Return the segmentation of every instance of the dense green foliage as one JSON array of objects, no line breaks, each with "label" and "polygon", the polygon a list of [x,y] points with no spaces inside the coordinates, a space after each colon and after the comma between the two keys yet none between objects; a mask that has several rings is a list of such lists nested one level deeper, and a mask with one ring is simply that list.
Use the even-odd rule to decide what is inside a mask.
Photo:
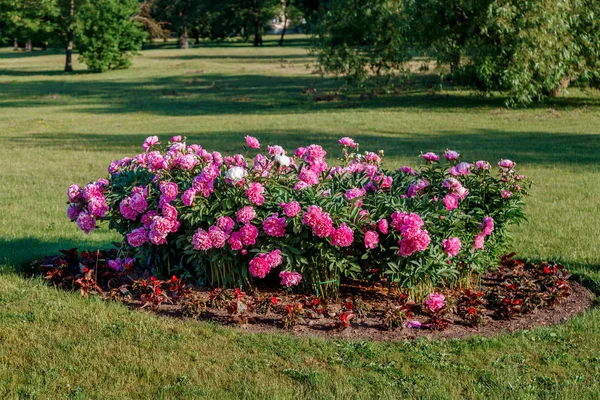
[{"label": "dense green foliage", "polygon": [[439,0],[411,1],[380,0],[374,2],[341,0],[335,2],[320,21],[318,33],[320,41],[317,49],[322,67],[326,72],[341,73],[352,78],[366,79],[370,74],[394,73],[402,69],[404,62],[416,53],[430,56],[442,64],[450,66],[451,76],[487,92],[498,90],[508,92],[511,97],[509,104],[528,104],[562,92],[570,81],[579,79],[586,84],[597,84],[598,47],[592,44],[600,33],[597,18],[600,2],[596,0],[571,0],[558,2],[550,0]]},{"label": "dense green foliage", "polygon": [[145,35],[136,23],[131,22],[131,18],[137,9],[137,0],[122,1],[118,0],[91,0],[81,8],[77,30],[76,40],[81,59],[87,64],[89,70],[96,72],[104,72],[111,69],[119,69],[126,68],[130,65],[132,56],[140,49]]}]

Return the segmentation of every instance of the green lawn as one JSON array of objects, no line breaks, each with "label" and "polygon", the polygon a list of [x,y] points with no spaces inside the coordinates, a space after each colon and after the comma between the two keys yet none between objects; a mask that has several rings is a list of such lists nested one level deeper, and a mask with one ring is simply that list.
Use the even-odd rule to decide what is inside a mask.
[{"label": "green lawn", "polygon": [[282,335],[250,334],[206,323],[171,320],[59,291],[15,274],[21,263],[62,248],[107,246],[116,236],[98,231],[87,237],[65,218],[66,187],[72,183],[84,183],[105,175],[110,160],[137,152],[144,138],[153,134],[165,139],[179,133],[211,150],[233,151],[241,148],[245,134],[288,148],[317,142],[333,153],[338,137],[351,136],[361,143],[361,149],[385,149],[388,167],[417,163],[420,151],[459,150],[467,160],[511,158],[535,183],[527,208],[529,223],[514,229],[514,248],[521,256],[563,261],[589,283],[600,287],[600,92],[573,89],[566,97],[524,110],[504,110],[502,97],[486,98],[450,87],[434,90],[422,82],[405,84],[400,94],[364,99],[352,94],[327,102],[316,102],[309,89],[322,93],[336,89],[340,82],[313,74],[304,38],[289,38],[290,47],[277,48],[273,38],[261,49],[239,43],[206,44],[185,51],[161,45],[138,56],[130,70],[88,75],[84,66],[75,65],[80,72],[70,75],[62,74],[63,55],[39,51],[29,55],[0,48],[0,271],[0,398],[312,398],[599,398],[600,390],[600,312],[597,308],[563,325],[489,339],[387,343],[331,341]]}]

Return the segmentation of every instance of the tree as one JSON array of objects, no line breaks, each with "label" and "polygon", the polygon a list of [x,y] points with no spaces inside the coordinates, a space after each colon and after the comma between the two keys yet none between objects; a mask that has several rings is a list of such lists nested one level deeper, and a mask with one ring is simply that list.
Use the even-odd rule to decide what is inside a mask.
[{"label": "tree", "polygon": [[600,39],[600,24],[597,18],[600,12],[599,0],[406,0],[336,0],[331,2],[327,11],[317,25],[318,45],[316,49],[322,71],[345,75],[351,79],[365,80],[371,75],[392,74],[401,69],[411,54],[425,54],[450,67],[452,77],[487,92],[499,90],[509,94],[508,105],[525,105],[560,93],[574,79],[593,85],[600,85],[600,51],[597,44]]},{"label": "tree", "polygon": [[154,5],[154,14],[158,20],[167,22],[176,32],[179,39],[178,47],[186,50],[189,46],[189,35],[196,23],[200,15],[201,7],[201,2],[198,0],[157,0]]},{"label": "tree", "polygon": [[320,66],[322,72],[343,75],[347,76],[351,81],[363,81],[369,76],[373,74],[380,76],[390,74],[399,69],[411,58],[409,32],[411,27],[407,22],[405,4],[397,0],[337,0],[331,2],[328,9],[319,20],[313,29],[317,39],[316,52]]},{"label": "tree", "polygon": [[90,70],[96,72],[102,72],[112,69],[126,68],[130,65],[132,56],[140,50],[145,34],[141,26],[133,20],[140,7],[137,0],[89,0],[79,9],[77,29],[75,36],[81,59],[85,62]]},{"label": "tree", "polygon": [[0,16],[4,23],[6,32],[12,34],[15,44],[15,48],[19,48],[17,42],[21,41],[25,43],[25,51],[33,51],[33,40],[44,42],[48,41],[53,30],[52,18],[56,12],[56,6],[54,0],[0,0]]}]

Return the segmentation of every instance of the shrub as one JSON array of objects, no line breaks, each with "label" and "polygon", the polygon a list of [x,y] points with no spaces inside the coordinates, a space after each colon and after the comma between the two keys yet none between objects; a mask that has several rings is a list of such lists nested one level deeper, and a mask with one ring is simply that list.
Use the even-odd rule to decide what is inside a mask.
[{"label": "shrub", "polygon": [[132,17],[139,9],[139,2],[132,0],[91,0],[81,7],[78,18],[77,35],[77,47],[80,53],[81,60],[86,63],[88,69],[94,72],[104,72],[108,70],[129,68],[131,59],[141,47],[145,34],[137,22],[133,21]]},{"label": "shrub", "polygon": [[198,145],[187,145],[181,137],[174,137],[163,150],[157,137],[150,137],[143,143],[145,152],[112,162],[108,169],[110,176],[80,187],[73,184],[69,189],[68,217],[87,233],[93,231],[99,221],[108,221],[108,227],[124,235],[119,254],[136,260],[159,277],[186,272],[205,285],[224,288],[252,286],[256,280],[280,278],[282,285],[316,293],[321,297],[336,295],[341,279],[382,280],[403,288],[439,286],[458,283],[462,278],[469,287],[473,274],[480,275],[496,264],[508,241],[507,227],[524,219],[523,200],[529,186],[527,179],[515,172],[515,162],[501,159],[495,173],[489,163],[482,160],[472,163],[463,162],[455,151],[447,150],[443,158],[431,152],[422,154],[423,164],[418,170],[406,166],[392,171],[383,168],[384,151],[359,153],[359,145],[349,138],[343,138],[341,164],[332,167],[327,164],[325,150],[317,144],[297,149],[292,157],[281,146],[268,146],[266,155],[258,152],[260,145],[255,138],[247,137],[248,148],[245,155],[224,156],[217,152],[210,152]]}]

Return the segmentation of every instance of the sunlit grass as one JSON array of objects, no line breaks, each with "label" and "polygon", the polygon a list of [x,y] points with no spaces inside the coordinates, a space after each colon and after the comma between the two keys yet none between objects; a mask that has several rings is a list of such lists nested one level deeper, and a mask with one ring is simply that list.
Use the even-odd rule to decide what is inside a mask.
[{"label": "sunlit grass", "polygon": [[[536,182],[527,206],[528,223],[514,229],[514,248],[521,256],[559,260],[600,283],[600,96],[592,91],[572,90],[568,97],[526,110],[503,110],[501,98],[485,98],[449,87],[439,91],[416,85],[398,94],[363,100],[354,94],[319,103],[304,89],[316,88],[318,93],[333,91],[342,83],[314,75],[306,65],[313,62],[303,46],[253,48],[238,44],[205,45],[184,51],[169,47],[145,51],[129,70],[98,74],[61,74],[63,55],[38,53],[18,56],[8,49],[0,50],[0,263],[5,271],[15,270],[21,263],[62,248],[108,246],[116,237],[105,231],[85,236],[65,219],[66,186],[104,177],[109,160],[136,152],[147,135],[158,135],[164,139],[179,133],[209,149],[232,151],[240,149],[246,134],[257,136],[263,142],[290,148],[319,141],[334,157],[338,137],[353,136],[364,150],[384,148],[388,168],[417,163],[420,151],[459,150],[467,160],[511,158]],[[491,339],[390,344],[337,342],[277,335],[248,334],[207,324],[169,320],[56,291],[6,272],[0,279],[0,397],[159,398],[293,398],[451,397],[484,398],[592,398],[599,395],[600,315],[594,310],[565,325]]]}]

